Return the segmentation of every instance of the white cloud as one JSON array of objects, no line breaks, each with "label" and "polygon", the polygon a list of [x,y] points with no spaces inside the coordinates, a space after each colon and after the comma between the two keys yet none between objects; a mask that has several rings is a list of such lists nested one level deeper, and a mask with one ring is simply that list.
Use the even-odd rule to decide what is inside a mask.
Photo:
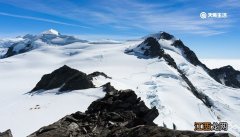
[{"label": "white cloud", "polygon": [[0,15],[3,16],[16,17],[14,18],[28,19],[32,20],[45,22],[57,24],[71,26],[85,28],[90,28],[88,27],[75,24],[68,23],[54,20],[43,18],[29,16],[19,15],[13,14],[2,12],[0,12]]},{"label": "white cloud", "polygon": [[[136,0],[120,0],[122,1],[117,0],[99,1],[95,4],[89,5],[78,5],[71,1],[66,1],[56,2],[49,0],[53,3],[49,4],[45,3],[39,0],[32,1],[22,0],[14,1],[16,0],[6,0],[2,2],[26,9],[35,11],[47,14],[58,16],[71,19],[94,27],[101,25],[106,25],[114,29],[118,29],[121,31],[127,30],[127,28],[143,30],[144,31],[151,32],[163,30],[164,31],[180,31],[183,33],[188,33],[206,35],[215,35],[224,33],[226,29],[230,27],[232,22],[233,21],[229,19],[225,20],[203,20],[199,18],[199,13],[194,9],[181,9],[177,11],[171,7],[174,2],[169,3],[142,3]],[[183,2],[180,0],[178,0],[178,2]],[[236,1],[234,0],[228,0],[231,1]],[[51,20],[50,20],[52,22],[56,22]]]}]

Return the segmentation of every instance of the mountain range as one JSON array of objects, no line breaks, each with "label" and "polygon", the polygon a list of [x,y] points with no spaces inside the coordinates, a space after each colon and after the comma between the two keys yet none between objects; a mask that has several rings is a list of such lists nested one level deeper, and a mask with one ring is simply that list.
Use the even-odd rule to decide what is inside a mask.
[{"label": "mountain range", "polygon": [[[0,104],[1,111],[0,124],[0,131],[10,128],[14,136],[37,136],[35,131],[58,120],[63,117],[77,111],[85,112],[87,116],[94,101],[106,98],[106,91],[103,85],[110,83],[114,88],[112,97],[120,96],[122,90],[126,89],[130,90],[145,103],[147,108],[156,109],[158,115],[154,115],[152,119],[147,120],[146,126],[163,126],[172,129],[176,128],[179,130],[194,130],[194,122],[228,122],[228,132],[236,136],[240,136],[240,116],[240,71],[236,70],[230,66],[226,66],[219,68],[211,69],[200,60],[193,51],[186,46],[183,42],[172,35],[165,32],[161,32],[145,36],[139,39],[117,42],[108,41],[102,42],[93,42],[77,38],[73,36],[63,35],[55,30],[51,29],[36,35],[27,35],[13,39],[3,39],[0,43],[0,74],[1,99]],[[146,119],[138,113],[131,110],[137,118]],[[132,128],[142,124],[137,124],[127,127]],[[133,130],[124,129],[133,134]],[[110,136],[118,133],[111,132]],[[102,112],[107,114],[111,112],[107,111]],[[114,107],[114,112],[119,113]],[[110,132],[104,131],[107,135]]]}]

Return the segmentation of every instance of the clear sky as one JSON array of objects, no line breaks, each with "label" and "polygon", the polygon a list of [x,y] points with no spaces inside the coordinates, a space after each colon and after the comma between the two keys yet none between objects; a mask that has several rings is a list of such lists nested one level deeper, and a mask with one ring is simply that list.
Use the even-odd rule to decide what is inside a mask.
[{"label": "clear sky", "polygon": [[[196,52],[200,58],[240,58],[240,1],[238,0],[153,0],[0,0],[0,37],[13,37],[29,33],[36,34],[51,28],[55,29],[64,34],[68,34],[79,35],[79,37],[100,38],[127,39],[141,37],[151,33],[155,33],[161,31],[165,31],[174,35],[179,38],[189,47]],[[227,18],[211,18],[201,19],[199,16],[201,12],[212,13],[227,13]]]}]

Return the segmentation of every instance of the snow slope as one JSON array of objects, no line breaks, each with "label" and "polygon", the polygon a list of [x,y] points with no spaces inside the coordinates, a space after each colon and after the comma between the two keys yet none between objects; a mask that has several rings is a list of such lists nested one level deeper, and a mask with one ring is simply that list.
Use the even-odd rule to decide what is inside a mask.
[{"label": "snow slope", "polygon": [[236,122],[240,120],[240,90],[224,86],[213,80],[201,67],[195,66],[190,63],[184,58],[179,49],[170,46],[173,40],[159,40],[165,51],[173,57],[179,67],[199,90],[210,97],[214,101],[215,107],[210,109],[203,104],[203,102],[194,96],[186,83],[181,77],[178,71],[167,64],[165,60],[156,58],[148,59],[140,59],[133,55],[124,54],[125,49],[135,47],[141,43],[143,39],[110,44],[99,43],[87,43],[77,42],[63,46],[41,46],[35,50],[0,60],[0,115],[1,113],[0,122],[0,132],[10,128],[15,137],[22,137],[28,135],[43,126],[54,122],[67,114],[77,111],[84,111],[91,102],[96,99],[105,95],[100,88],[74,91],[70,93],[55,95],[56,90],[52,90],[45,94],[31,96],[24,94],[32,89],[44,74],[49,73],[65,64],[88,74],[97,71],[103,72],[113,79],[107,79],[101,76],[94,79],[94,84],[99,87],[109,81],[116,89],[133,89],[145,102],[148,107],[156,106],[160,114],[155,122],[161,126],[165,123],[168,128],[172,128],[173,122],[177,127],[177,129],[190,130],[194,130],[194,122],[211,121],[211,122],[224,121],[229,122],[229,132],[240,137],[240,125]]}]

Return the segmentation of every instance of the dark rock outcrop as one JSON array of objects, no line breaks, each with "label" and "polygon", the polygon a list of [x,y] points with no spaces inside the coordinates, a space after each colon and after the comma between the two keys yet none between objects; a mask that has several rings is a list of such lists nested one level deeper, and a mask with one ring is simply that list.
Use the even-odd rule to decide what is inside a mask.
[{"label": "dark rock outcrop", "polygon": [[[227,133],[222,134],[220,133],[216,134],[212,132],[206,133],[199,133],[191,131],[181,131],[168,129],[164,127],[159,127],[152,121],[158,116],[158,112],[155,107],[151,109],[147,108],[143,101],[139,98],[137,96],[134,91],[130,90],[126,90],[118,91],[109,84],[107,84],[102,87],[109,87],[105,89],[106,94],[103,98],[95,101],[90,105],[85,113],[79,112],[74,113],[70,115],[66,116],[58,121],[48,126],[42,128],[27,137],[174,137],[172,136],[181,137],[192,137],[196,136],[203,137],[230,137]],[[113,92],[115,94],[108,94]]]},{"label": "dark rock outcrop", "polygon": [[132,54],[132,53],[138,57],[141,58],[147,58],[162,57],[162,56],[164,52],[159,43],[154,37],[149,37],[147,38],[140,44],[135,48],[131,49],[126,49],[125,52],[127,54]]},{"label": "dark rock outcrop", "polygon": [[[135,127],[139,125],[143,125],[156,126],[152,121],[158,116],[158,112],[156,108],[148,109],[142,100],[139,98],[137,96],[132,90],[128,90],[118,91],[108,84],[104,86],[112,87],[105,90],[106,94],[103,98],[95,101],[90,105],[85,113],[77,112],[73,114],[67,116],[63,118],[57,122],[51,125],[42,128],[37,131],[28,137],[60,137],[79,136],[83,137],[90,136],[98,136],[104,137],[111,136],[111,132],[124,129],[129,129]],[[114,94],[110,94],[110,92],[114,92]]]},{"label": "dark rock outcrop", "polygon": [[161,36],[157,39],[161,39],[170,40],[174,38],[174,36],[170,34],[165,32],[161,32],[160,35]]},{"label": "dark rock outcrop", "polygon": [[111,79],[112,78],[106,75],[106,74],[102,72],[97,71],[95,72],[94,72],[90,74],[88,74],[89,79],[93,80],[93,78],[99,76],[103,76],[103,77]]},{"label": "dark rock outcrop", "polygon": [[9,130],[5,130],[7,131],[1,133],[0,131],[0,137],[13,137],[11,131],[12,130],[7,129]]},{"label": "dark rock outcrop", "polygon": [[162,32],[157,33],[149,35],[143,38],[145,38],[152,37],[158,40],[162,39],[166,40],[170,40],[174,38],[174,36],[168,33],[162,31]]},{"label": "dark rock outcrop", "polygon": [[212,70],[210,69],[204,64],[199,60],[195,53],[186,46],[185,46],[181,40],[175,40],[173,44],[171,45],[180,49],[181,49],[182,52],[186,59],[192,64],[196,66],[200,66],[214,79],[218,82],[224,85],[235,88],[240,88],[240,71],[238,71],[234,69],[230,66],[221,67],[221,68],[212,69]]},{"label": "dark rock outcrop", "polygon": [[86,74],[77,70],[71,68],[65,65],[64,66],[54,71],[50,74],[48,74],[44,75],[34,88],[32,90],[30,93],[32,93],[39,90],[48,90],[58,88],[60,88],[59,91],[60,92],[75,90],[91,88],[95,87],[94,86],[92,82]]},{"label": "dark rock outcrop", "polygon": [[181,49],[182,53],[187,60],[192,64],[196,66],[197,66],[197,65],[202,67],[207,70],[209,70],[206,66],[206,65],[201,62],[193,51],[186,46],[185,46],[181,40],[175,40],[172,45],[173,46],[177,48]]},{"label": "dark rock outcrop", "polygon": [[140,48],[143,50],[144,50],[144,55],[147,56],[154,57],[161,56],[163,54],[163,50],[158,42],[155,38],[151,37],[147,38],[141,45],[138,46],[144,45],[145,46]]},{"label": "dark rock outcrop", "polygon": [[172,57],[168,54],[164,53],[163,56],[164,59],[168,64],[169,65],[176,69],[179,73],[181,77],[186,83],[189,87],[190,91],[192,92],[194,96],[201,100],[206,106],[210,108],[214,106],[213,102],[211,100],[208,96],[203,93],[198,91],[196,88],[184,73],[183,71],[178,68],[176,63]]},{"label": "dark rock outcrop", "polygon": [[235,70],[232,66],[228,65],[230,66],[225,66],[220,68],[212,69],[209,74],[218,82],[224,85],[229,86],[235,88],[240,88],[240,71]]},{"label": "dark rock outcrop", "polygon": [[118,91],[112,86],[111,85],[109,81],[108,83],[107,83],[100,87],[103,87],[103,91],[110,95],[113,95],[117,93]]}]

